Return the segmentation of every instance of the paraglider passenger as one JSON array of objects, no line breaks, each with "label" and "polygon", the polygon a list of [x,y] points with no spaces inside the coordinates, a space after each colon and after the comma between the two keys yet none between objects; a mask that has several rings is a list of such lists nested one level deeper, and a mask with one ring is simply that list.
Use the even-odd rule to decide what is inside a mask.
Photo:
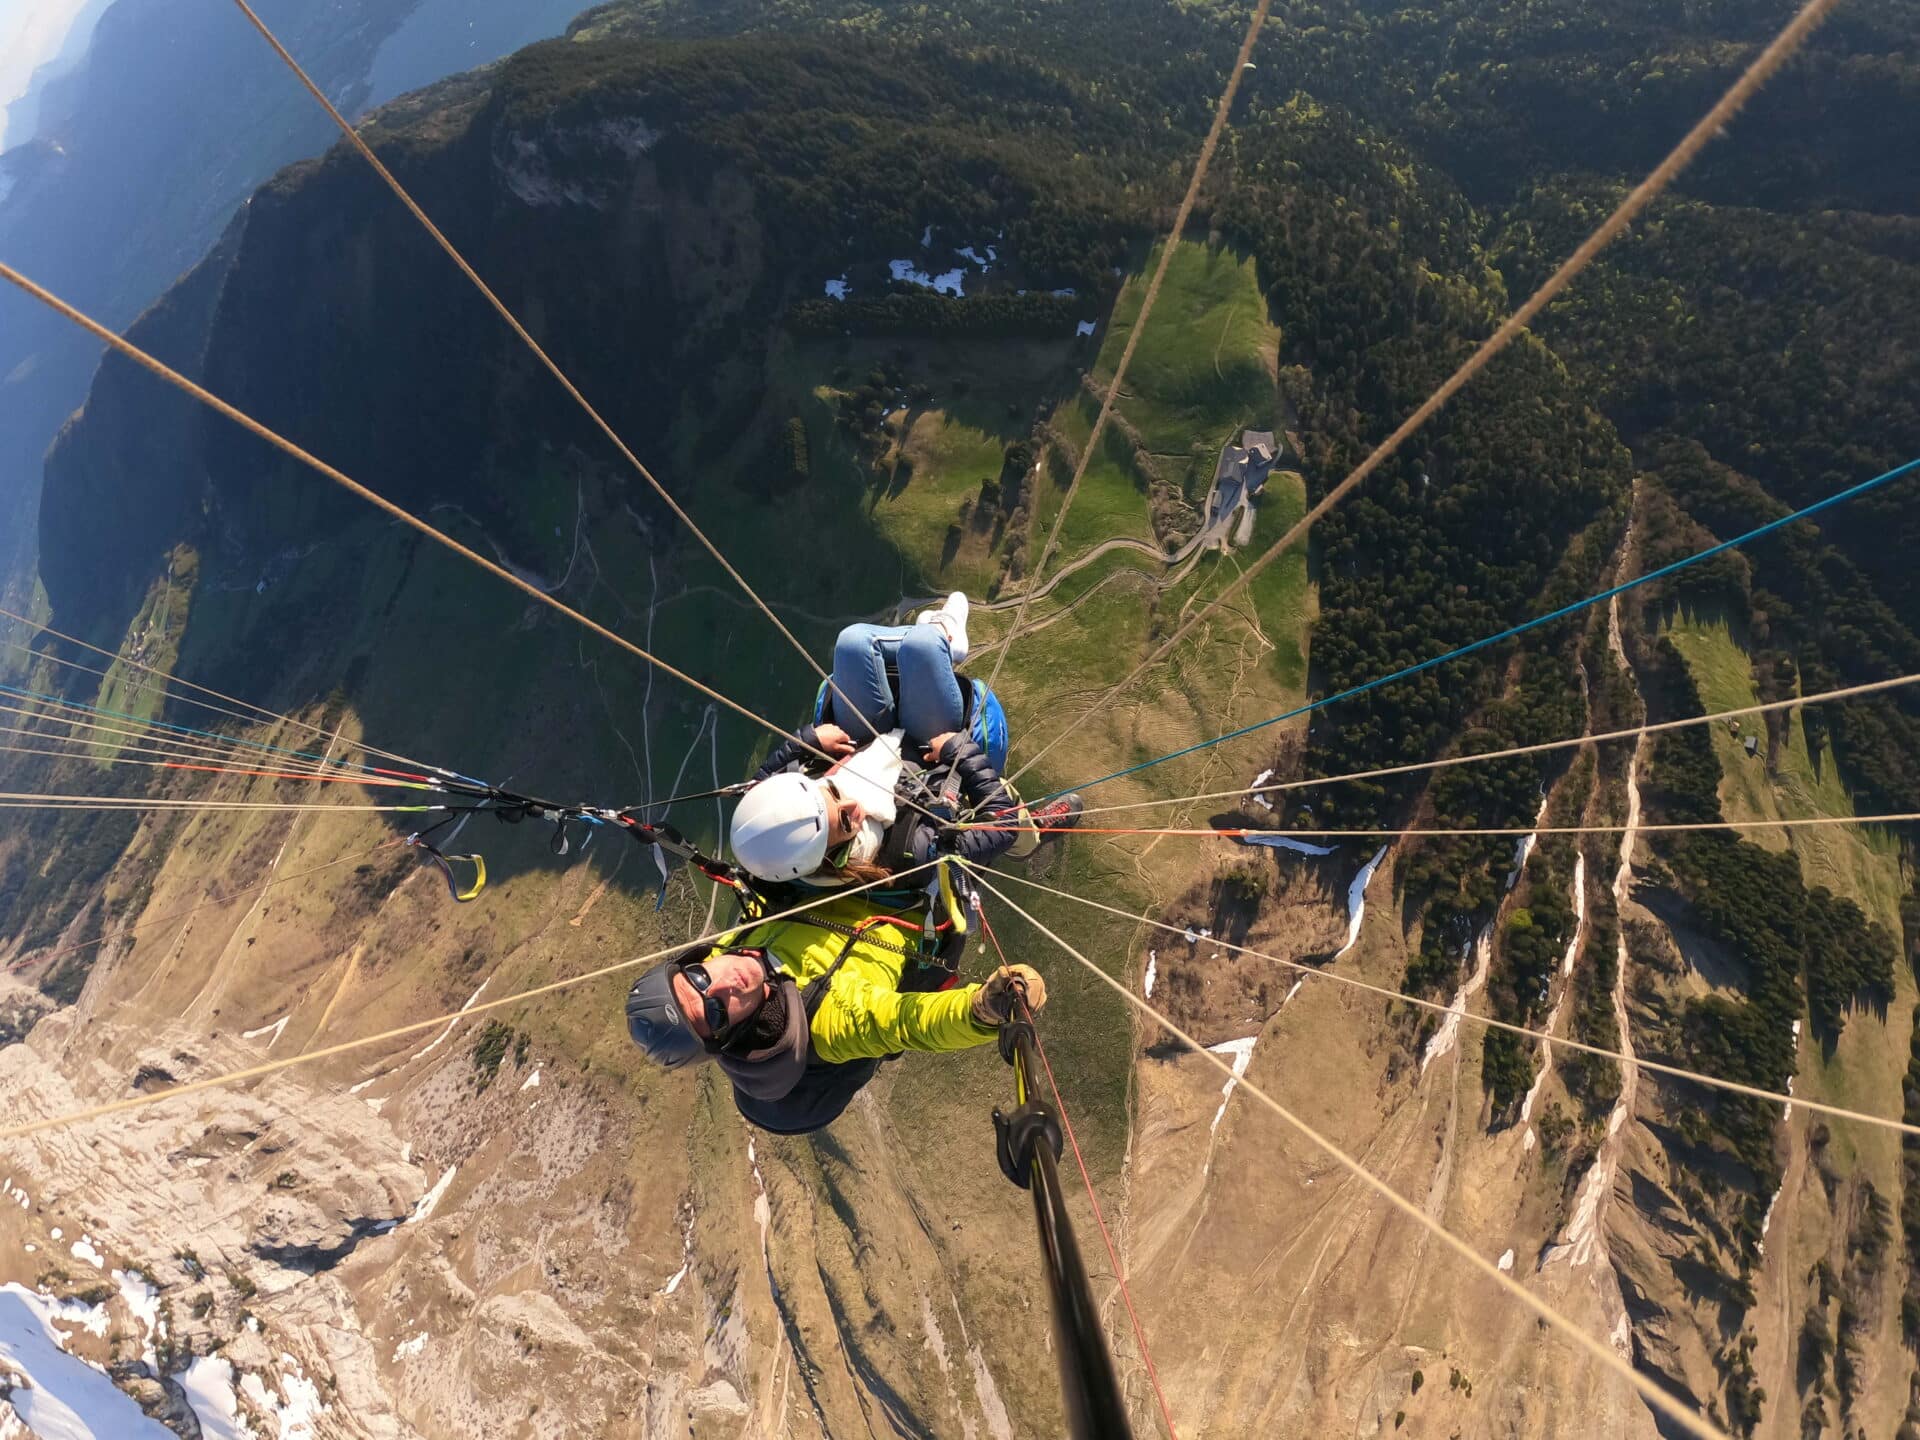
[{"label": "paraglider passenger", "polygon": [[[852,625],[842,631],[836,644],[831,686],[824,687],[815,720],[769,754],[734,813],[729,839],[736,862],[760,880],[818,889],[868,882],[947,854],[986,865],[1021,839],[1022,807],[999,776],[1006,743],[1004,715],[993,693],[975,681],[966,691],[954,670],[968,655],[966,596],[957,592],[909,626]],[[1068,795],[1023,818],[1027,835],[1071,827],[1083,807],[1078,796]],[[1005,829],[944,829],[930,816],[957,819],[958,811]]]}]

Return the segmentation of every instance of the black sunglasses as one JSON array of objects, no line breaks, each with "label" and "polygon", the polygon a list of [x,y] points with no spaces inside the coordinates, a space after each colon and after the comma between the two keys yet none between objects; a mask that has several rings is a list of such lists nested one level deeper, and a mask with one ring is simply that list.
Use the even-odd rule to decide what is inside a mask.
[{"label": "black sunglasses", "polygon": [[[853,833],[849,833],[847,839],[829,852],[828,859],[833,864],[844,864],[856,837]],[[836,806],[845,807],[848,803],[835,782],[829,777],[823,781],[824,787],[831,797]],[[834,817],[830,815],[828,829],[831,836],[833,827]],[[854,827],[849,826],[850,832]]]},{"label": "black sunglasses", "polygon": [[696,962],[683,966],[682,973],[694,990],[701,996],[703,1005],[703,1018],[709,1030],[716,1039],[728,1028],[729,1018],[725,1000],[709,994],[713,981],[711,976],[704,964]]}]

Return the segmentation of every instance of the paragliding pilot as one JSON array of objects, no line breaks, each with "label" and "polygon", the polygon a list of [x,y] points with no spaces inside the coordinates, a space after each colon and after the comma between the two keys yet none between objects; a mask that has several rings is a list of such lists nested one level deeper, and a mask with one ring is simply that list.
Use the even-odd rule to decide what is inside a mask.
[{"label": "paragliding pilot", "polygon": [[[741,1115],[771,1132],[802,1133],[830,1124],[885,1062],[909,1050],[953,1051],[991,1042],[1014,1013],[1017,987],[1035,1013],[1047,1003],[1044,979],[1028,965],[1013,965],[974,985],[957,983],[957,933],[936,945],[928,862],[953,855],[980,866],[1076,823],[1083,805],[1074,794],[1027,812],[1000,776],[1008,744],[1005,715],[991,689],[954,673],[967,654],[967,599],[957,592],[909,627],[852,625],[837,638],[831,684],[822,686],[812,722],[773,750],[735,811],[729,837],[735,859],[769,899],[788,906],[840,887],[867,887],[797,915],[741,929],[722,947],[699,946],[647,971],[632,987],[626,1004],[630,1034],[648,1058],[670,1071],[712,1059],[728,1074]],[[1002,827],[958,830],[949,822],[964,812]]]}]

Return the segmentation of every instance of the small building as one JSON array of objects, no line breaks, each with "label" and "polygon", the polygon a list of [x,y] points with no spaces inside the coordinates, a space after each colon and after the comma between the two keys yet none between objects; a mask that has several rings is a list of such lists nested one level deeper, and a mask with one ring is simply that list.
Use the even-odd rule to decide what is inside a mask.
[{"label": "small building", "polygon": [[[1209,528],[1224,526],[1257,495],[1271,471],[1277,455],[1273,432],[1247,430],[1242,433],[1239,444],[1230,443],[1223,448],[1216,470],[1208,507],[1207,524]],[[1223,548],[1228,544],[1228,537],[1223,528],[1217,539]],[[1242,534],[1250,534],[1250,525],[1242,524]]]},{"label": "small building", "polygon": [[1240,448],[1245,452],[1247,463],[1247,481],[1249,494],[1257,493],[1270,473],[1277,456],[1274,433],[1248,430],[1243,432]]},{"label": "small building", "polygon": [[1744,738],[1744,748],[1746,753],[1750,758],[1757,757],[1759,742],[1759,737],[1755,735],[1750,735]]}]

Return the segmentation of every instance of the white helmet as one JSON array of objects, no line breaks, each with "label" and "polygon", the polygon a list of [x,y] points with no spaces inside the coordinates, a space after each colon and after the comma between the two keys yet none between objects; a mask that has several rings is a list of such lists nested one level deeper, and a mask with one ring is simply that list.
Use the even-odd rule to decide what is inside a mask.
[{"label": "white helmet", "polygon": [[825,859],[829,845],[830,813],[823,783],[797,773],[783,773],[771,777],[750,789],[738,804],[731,821],[730,844],[737,862],[752,875],[770,882],[792,881],[816,871]]}]

